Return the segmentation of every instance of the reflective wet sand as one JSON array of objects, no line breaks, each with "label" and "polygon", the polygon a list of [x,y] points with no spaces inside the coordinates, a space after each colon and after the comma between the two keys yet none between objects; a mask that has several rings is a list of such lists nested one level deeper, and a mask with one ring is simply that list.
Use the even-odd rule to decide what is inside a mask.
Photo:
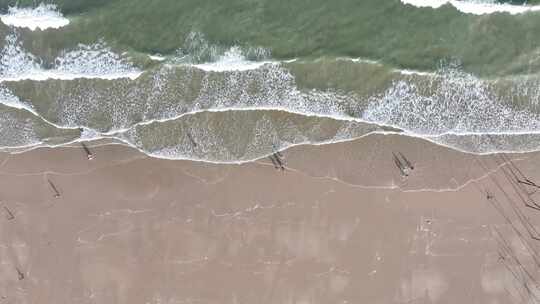
[{"label": "reflective wet sand", "polygon": [[318,146],[298,146],[280,153],[285,170],[276,169],[270,159],[239,165],[228,165],[153,159],[125,146],[87,144],[95,159],[89,161],[81,146],[52,149],[40,149],[20,154],[0,154],[0,303],[326,303],[518,303],[536,300],[538,274],[536,228],[540,212],[534,208],[539,171],[540,153],[476,156],[447,149],[419,139],[393,135],[373,135],[350,142]]}]

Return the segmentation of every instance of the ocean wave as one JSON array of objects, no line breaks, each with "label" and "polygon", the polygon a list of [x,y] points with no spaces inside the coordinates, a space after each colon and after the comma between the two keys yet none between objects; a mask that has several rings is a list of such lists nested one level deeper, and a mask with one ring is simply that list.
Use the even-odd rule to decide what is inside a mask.
[{"label": "ocean wave", "polygon": [[436,9],[446,5],[451,5],[461,12],[468,14],[480,15],[498,13],[521,14],[531,12],[540,11],[540,5],[517,5],[498,3],[496,1],[484,0],[483,1],[479,0],[401,0],[402,3],[412,5],[418,7],[428,7]]},{"label": "ocean wave", "polygon": [[39,28],[39,29],[44,30],[50,28],[57,29],[65,26],[69,24],[69,20],[66,18],[58,11],[56,6],[51,4],[45,4],[41,3],[39,6],[32,8],[9,7],[7,14],[0,15],[0,20],[5,24],[9,26],[27,28],[33,31]]},{"label": "ocean wave", "polygon": [[[229,47],[210,43],[202,32],[192,31],[185,37],[182,47],[177,50],[174,55],[166,60],[167,64],[188,65],[207,71],[215,72],[234,71],[242,71],[255,69],[265,64],[276,62],[268,60],[270,53],[268,49],[259,47],[239,46],[237,45]],[[155,57],[154,58],[163,61],[164,57]]]},{"label": "ocean wave", "polygon": [[[20,153],[42,147],[60,147],[83,141],[97,141],[107,139],[130,146],[151,157],[167,159],[179,159],[215,163],[234,163],[239,164],[254,161],[279,151],[283,151],[299,145],[322,145],[353,141],[370,135],[379,134],[401,135],[426,140],[432,143],[465,153],[480,154],[503,153],[523,153],[540,151],[540,132],[524,133],[505,132],[491,133],[455,133],[451,132],[435,135],[421,135],[354,119],[343,119],[314,115],[304,115],[281,110],[269,109],[230,109],[215,111],[203,111],[189,114],[170,120],[140,124],[128,129],[108,133],[104,133],[88,128],[70,128],[63,130],[56,130],[57,138],[63,136],[65,142],[47,140],[42,143],[34,131],[36,127],[15,122],[7,132],[17,132],[17,142],[0,142],[0,151]],[[238,141],[240,134],[246,130],[251,132],[242,134],[240,138],[247,140],[243,143]],[[11,121],[0,115],[8,125]]]},{"label": "ocean wave", "polygon": [[0,147],[10,148],[27,147],[31,147],[41,145],[49,145],[62,144],[71,141],[79,136],[78,130],[60,129],[42,120],[31,112],[23,108],[15,108],[6,106],[0,104],[0,128],[2,131],[2,136],[0,136]]},{"label": "ocean wave", "polygon": [[[232,110],[219,112],[201,112],[165,122],[156,122],[117,132],[113,134],[105,134],[89,129],[82,130],[78,137],[66,138],[64,143],[39,141],[40,136],[30,132],[37,128],[21,128],[21,125],[14,125],[13,130],[25,136],[18,136],[18,142],[0,142],[0,150],[20,153],[40,147],[55,147],[68,145],[80,141],[91,141],[105,139],[121,142],[153,157],[172,159],[183,159],[221,163],[240,163],[252,161],[279,151],[301,144],[323,144],[350,140],[374,132],[381,132],[385,130],[377,125],[315,117],[273,110]],[[70,134],[81,131],[77,129],[67,129],[65,130],[52,130],[57,138],[61,132]],[[10,121],[1,117],[6,122]]]},{"label": "ocean wave", "polygon": [[[26,102],[33,105],[44,118],[59,125],[71,127],[76,126],[85,126],[103,132],[128,128],[134,124],[156,119],[171,119],[188,112],[211,109],[241,108],[280,107],[303,113],[328,114],[340,113],[338,102],[340,98],[331,93],[317,92],[306,94],[295,88],[293,76],[279,65],[266,65],[258,69],[220,73],[208,73],[196,68],[185,66],[175,67],[165,66],[135,80],[121,79],[105,83],[96,80],[48,81],[18,89],[19,83],[8,83],[14,93]],[[46,109],[57,109],[53,112]],[[46,95],[39,93],[47,91]],[[34,96],[40,96],[39,101]]]},{"label": "ocean wave", "polygon": [[[439,71],[438,76],[427,81],[417,84],[402,80],[396,81],[382,94],[370,97],[370,102],[362,117],[366,121],[374,122],[399,127],[411,133],[421,135],[434,135],[452,132],[456,134],[482,133],[505,132],[540,132],[540,117],[533,102],[528,107],[520,109],[516,106],[513,108],[505,102],[509,96],[499,96],[493,83],[481,80],[470,74],[466,73],[454,66],[449,66]],[[538,92],[531,92],[533,96],[528,96],[532,100],[539,100]]]},{"label": "ocean wave", "polygon": [[[363,58],[338,57],[340,58],[336,58],[337,61],[348,61],[354,63],[364,64],[377,65],[382,67],[385,65],[379,61]],[[405,75],[409,75],[430,76],[435,76],[436,74],[435,72],[431,72],[415,70],[407,69],[396,69],[398,68],[391,70],[397,73],[399,73]],[[286,62],[292,62],[297,61],[295,60],[293,61],[283,61]]]},{"label": "ocean wave", "polygon": [[[508,137],[515,136],[534,139],[540,132],[539,110],[533,101],[539,100],[540,92],[532,90],[539,80],[527,79],[526,85],[520,80],[483,80],[464,72],[457,65],[446,65],[433,75],[407,75],[384,69],[391,77],[383,82],[378,82],[373,91],[367,91],[367,96],[351,91],[300,88],[297,83],[298,75],[282,64],[268,64],[253,70],[216,72],[208,72],[189,66],[163,66],[134,80],[122,79],[111,81],[86,80],[30,82],[24,83],[6,83],[6,100],[15,107],[25,107],[47,122],[59,128],[73,129],[82,127],[93,132],[88,138],[111,137],[130,142],[154,156],[162,153],[172,159],[176,150],[179,158],[189,157],[187,153],[178,150],[176,145],[165,146],[154,142],[160,138],[164,140],[186,138],[181,136],[166,135],[177,121],[191,121],[192,126],[199,123],[191,119],[217,115],[224,117],[243,115],[255,117],[265,111],[280,111],[307,119],[340,121],[343,125],[370,124],[385,129],[402,130],[406,134],[425,138],[437,143],[474,153],[496,152],[498,148],[506,151],[512,148]],[[501,141],[501,145],[470,145],[471,138],[486,138],[490,136]],[[151,128],[157,133],[149,141],[136,143],[140,132]],[[524,145],[517,141],[513,152],[534,149],[534,144]],[[206,133],[210,138],[229,125],[224,124]],[[216,142],[208,147],[208,159],[216,159],[211,149],[219,150]],[[520,104],[509,103],[508,97],[518,97],[528,101]],[[240,144],[240,139],[231,136],[229,145]],[[344,133],[338,140],[344,140],[349,136]],[[196,156],[204,160],[204,153]],[[249,125],[239,130],[250,129]],[[228,159],[222,155],[218,159]]]},{"label": "ocean wave", "polygon": [[18,41],[18,37],[14,34],[10,34],[5,37],[5,43],[3,48],[0,53],[0,80],[18,77],[21,75],[32,73],[40,69],[40,65],[37,58],[24,50],[22,44]]},{"label": "ocean wave", "polygon": [[201,69],[205,71],[222,72],[227,71],[244,71],[258,68],[266,64],[270,64],[275,62],[269,61],[251,61],[246,59],[239,47],[232,47],[217,59],[216,61],[207,63],[198,64],[192,65],[195,67]]},{"label": "ocean wave", "polygon": [[31,113],[35,116],[41,118],[39,119],[43,119],[32,107],[32,106],[23,102],[8,89],[4,86],[0,86],[0,105],[6,106],[12,108],[21,110],[25,110]]},{"label": "ocean wave", "polygon": [[143,73],[125,58],[113,52],[111,48],[101,41],[92,45],[85,45],[81,44],[76,48],[72,50],[66,50],[58,57],[55,60],[52,68],[48,69],[43,68],[43,63],[39,58],[25,51],[22,45],[15,34],[10,34],[5,37],[5,44],[0,53],[0,82],[9,81],[31,80],[42,81],[50,79],[70,80],[80,78],[94,79],[93,78],[110,80],[121,78],[128,78],[135,79]]},{"label": "ocean wave", "polygon": [[241,111],[236,110],[224,112],[204,112],[165,122],[160,122],[138,126],[127,131],[115,134],[114,137],[123,139],[149,154],[155,157],[172,158],[184,158],[225,162],[249,161],[298,144],[334,142],[358,137],[376,131],[383,131],[383,128],[376,125],[325,118],[312,117],[275,110]]},{"label": "ocean wave", "polygon": [[540,132],[522,133],[502,133],[454,134],[444,134],[433,136],[421,136],[413,135],[413,136],[425,139],[433,143],[466,153],[482,154],[503,153],[524,153],[540,151]]},{"label": "ocean wave", "polygon": [[101,40],[98,43],[91,45],[80,44],[76,49],[63,52],[55,61],[55,72],[61,75],[74,75],[78,78],[91,78],[114,79],[124,77],[134,79],[141,75],[142,71],[134,66],[128,59],[116,53]]},{"label": "ocean wave", "polygon": [[148,56],[151,60],[158,61],[165,61],[166,59],[167,58],[163,56],[158,54],[153,54],[155,55],[148,55]]}]

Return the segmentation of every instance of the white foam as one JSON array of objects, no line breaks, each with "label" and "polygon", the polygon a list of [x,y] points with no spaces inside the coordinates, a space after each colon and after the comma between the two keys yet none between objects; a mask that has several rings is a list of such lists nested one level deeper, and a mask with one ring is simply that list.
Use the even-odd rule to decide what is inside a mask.
[{"label": "white foam", "polygon": [[350,61],[356,63],[364,63],[376,65],[382,66],[382,63],[379,62],[375,60],[371,60],[366,58],[357,57],[359,58],[342,57],[341,58],[337,58],[337,60],[341,60]]},{"label": "white foam", "polygon": [[111,80],[124,78],[128,78],[133,80],[139,77],[143,72],[122,73],[118,73],[102,75],[91,75],[85,74],[67,73],[63,73],[58,71],[52,70],[36,70],[29,73],[23,74],[16,77],[10,77],[0,78],[0,82],[11,81],[20,81],[25,80],[42,81],[54,79],[55,80],[63,80],[86,79],[98,79]]},{"label": "white foam", "polygon": [[10,78],[29,73],[40,68],[35,56],[24,51],[21,44],[17,40],[17,36],[13,34],[6,36],[4,48],[0,51],[0,80],[3,78]]},{"label": "white foam", "polygon": [[156,54],[154,55],[148,55],[148,56],[151,60],[158,61],[162,61],[166,60],[166,58],[160,55]]},{"label": "white foam", "polygon": [[427,76],[433,76],[436,74],[431,72],[426,72],[414,70],[404,69],[396,69],[394,71],[403,75],[408,75]]},{"label": "white foam", "polygon": [[0,82],[5,81],[11,81],[30,80],[43,81],[49,79],[69,80],[81,78],[96,79],[96,78],[109,80],[123,78],[135,79],[141,75],[142,71],[133,66],[128,60],[115,53],[102,42],[97,43],[93,45],[79,45],[76,49],[64,52],[60,57],[56,58],[53,68],[49,69],[44,69],[35,56],[25,51],[15,35],[7,35],[4,48],[0,53]]},{"label": "white foam", "polygon": [[19,115],[18,111],[2,111],[0,113],[0,128],[2,131],[2,135],[0,138],[0,146],[17,147],[27,145],[34,145],[41,142],[36,130],[38,127],[35,123],[36,121],[28,117],[21,119],[21,115]]},{"label": "white foam", "polygon": [[8,13],[0,16],[0,20],[5,24],[9,26],[28,28],[33,31],[38,28],[42,30],[50,28],[59,29],[57,28],[63,27],[69,24],[69,20],[60,13],[55,5],[47,4],[41,4],[34,8],[24,8],[12,7],[8,9]]},{"label": "white foam", "polygon": [[80,44],[77,49],[65,52],[64,54],[55,60],[55,70],[51,74],[59,79],[73,79],[70,77],[81,78],[99,78],[106,79],[129,78],[134,79],[138,77],[142,72],[131,64],[125,57],[117,54],[102,41],[92,45]]},{"label": "white foam", "polygon": [[527,133],[540,131],[540,115],[526,109],[513,109],[504,104],[505,97],[495,94],[491,83],[479,79],[470,74],[463,72],[457,67],[452,66],[440,70],[436,80],[431,83],[429,88],[423,88],[404,80],[397,81],[380,96],[371,96],[371,101],[363,116],[364,121],[394,126],[414,134],[431,136],[447,133],[461,134],[507,132],[514,133],[518,132]]},{"label": "white foam", "polygon": [[0,104],[13,108],[26,110],[30,112],[34,115],[40,117],[40,115],[33,109],[31,105],[28,105],[20,101],[20,99],[14,95],[13,95],[11,91],[4,87],[0,87]]},{"label": "white foam", "polygon": [[299,60],[297,59],[299,58],[295,58],[291,59],[283,61],[283,63],[293,63]]},{"label": "white foam", "polygon": [[[486,81],[465,73],[455,66],[442,69],[426,81],[410,77],[397,78],[383,93],[369,98],[369,106],[364,112],[364,105],[358,102],[361,97],[336,91],[300,90],[296,85],[294,75],[279,65],[266,65],[260,69],[246,73],[226,73],[218,79],[209,78],[204,80],[195,100],[190,100],[188,108],[182,106],[185,96],[177,93],[183,92],[181,84],[189,83],[189,78],[179,82],[175,68],[164,66],[152,76],[151,96],[125,103],[113,97],[110,90],[95,91],[59,103],[58,118],[53,115],[46,117],[61,126],[71,128],[81,126],[99,129],[97,136],[111,136],[118,138],[120,134],[156,122],[160,123],[203,112],[279,110],[297,114],[349,121],[373,123],[403,129],[407,134],[423,137],[444,145],[460,148],[469,152],[492,152],[502,148],[484,145],[480,147],[471,146],[470,142],[487,134],[512,136],[524,134],[540,134],[540,116],[530,109],[514,109],[505,104],[506,97],[499,94],[491,81]],[[96,110],[111,108],[110,121],[102,131],[99,124],[89,123]],[[138,96],[140,86],[134,86],[133,90],[123,91],[122,96]],[[506,92],[514,97],[524,89],[518,86]],[[516,151],[533,149],[532,145],[517,144]],[[534,92],[526,91],[524,98],[539,100]],[[253,83],[257,83],[261,91],[249,92]],[[511,150],[511,142],[505,139],[507,143],[502,149]],[[143,117],[142,121],[133,121],[131,117]],[[178,158],[188,157],[179,151]],[[472,140],[459,139],[455,137],[468,137]],[[161,103],[171,100],[171,105]],[[170,85],[178,86],[172,91]],[[175,82],[169,84],[169,78]]]},{"label": "white foam", "polygon": [[495,1],[483,0],[485,1],[473,0],[464,1],[456,0],[401,0],[402,3],[412,5],[418,7],[430,7],[435,9],[447,4],[454,6],[458,11],[469,14],[480,15],[496,13],[522,14],[527,12],[540,11],[540,5],[516,5],[496,3]]},{"label": "white foam", "polygon": [[272,63],[272,61],[251,61],[246,59],[239,47],[233,47],[219,57],[217,61],[209,63],[198,64],[192,65],[195,67],[207,71],[219,72],[230,71],[243,71],[256,69],[268,63]]}]

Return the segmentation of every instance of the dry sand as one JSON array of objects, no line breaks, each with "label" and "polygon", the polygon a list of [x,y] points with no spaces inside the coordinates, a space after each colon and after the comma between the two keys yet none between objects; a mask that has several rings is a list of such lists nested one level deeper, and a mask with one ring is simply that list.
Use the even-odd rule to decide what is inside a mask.
[{"label": "dry sand", "polygon": [[[89,162],[81,146],[38,150],[20,154],[0,154],[0,303],[80,304],[87,303],[171,304],[176,303],[324,303],[535,303],[537,275],[536,250],[540,250],[535,228],[540,212],[524,205],[520,197],[535,199],[534,186],[516,184],[510,175],[519,168],[531,181],[540,180],[540,153],[502,156],[475,156],[440,147],[419,139],[393,135],[373,135],[351,142],[320,146],[299,146],[283,152],[287,169],[277,171],[268,159],[241,165],[220,165],[196,162],[152,159],[130,148],[114,144],[89,146],[96,158]],[[392,160],[392,151],[403,153],[415,167],[404,178]],[[49,180],[61,195],[56,199]]]}]

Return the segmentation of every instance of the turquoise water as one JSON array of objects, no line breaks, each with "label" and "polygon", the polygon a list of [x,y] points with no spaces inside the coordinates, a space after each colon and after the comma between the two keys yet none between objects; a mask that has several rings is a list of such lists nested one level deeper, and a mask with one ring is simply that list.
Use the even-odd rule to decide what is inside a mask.
[{"label": "turquoise water", "polygon": [[221,162],[249,161],[296,144],[318,144],[353,139],[374,132],[400,132],[469,152],[528,151],[540,149],[539,67],[540,9],[533,1],[512,4],[451,2],[435,7],[427,6],[428,1],[405,4],[399,0],[279,1],[251,0],[218,1],[160,0],[153,1],[125,0],[104,1],[72,0],[35,3],[1,1],[0,52],[0,147],[11,151],[106,137],[122,141],[156,157],[181,158]]}]

